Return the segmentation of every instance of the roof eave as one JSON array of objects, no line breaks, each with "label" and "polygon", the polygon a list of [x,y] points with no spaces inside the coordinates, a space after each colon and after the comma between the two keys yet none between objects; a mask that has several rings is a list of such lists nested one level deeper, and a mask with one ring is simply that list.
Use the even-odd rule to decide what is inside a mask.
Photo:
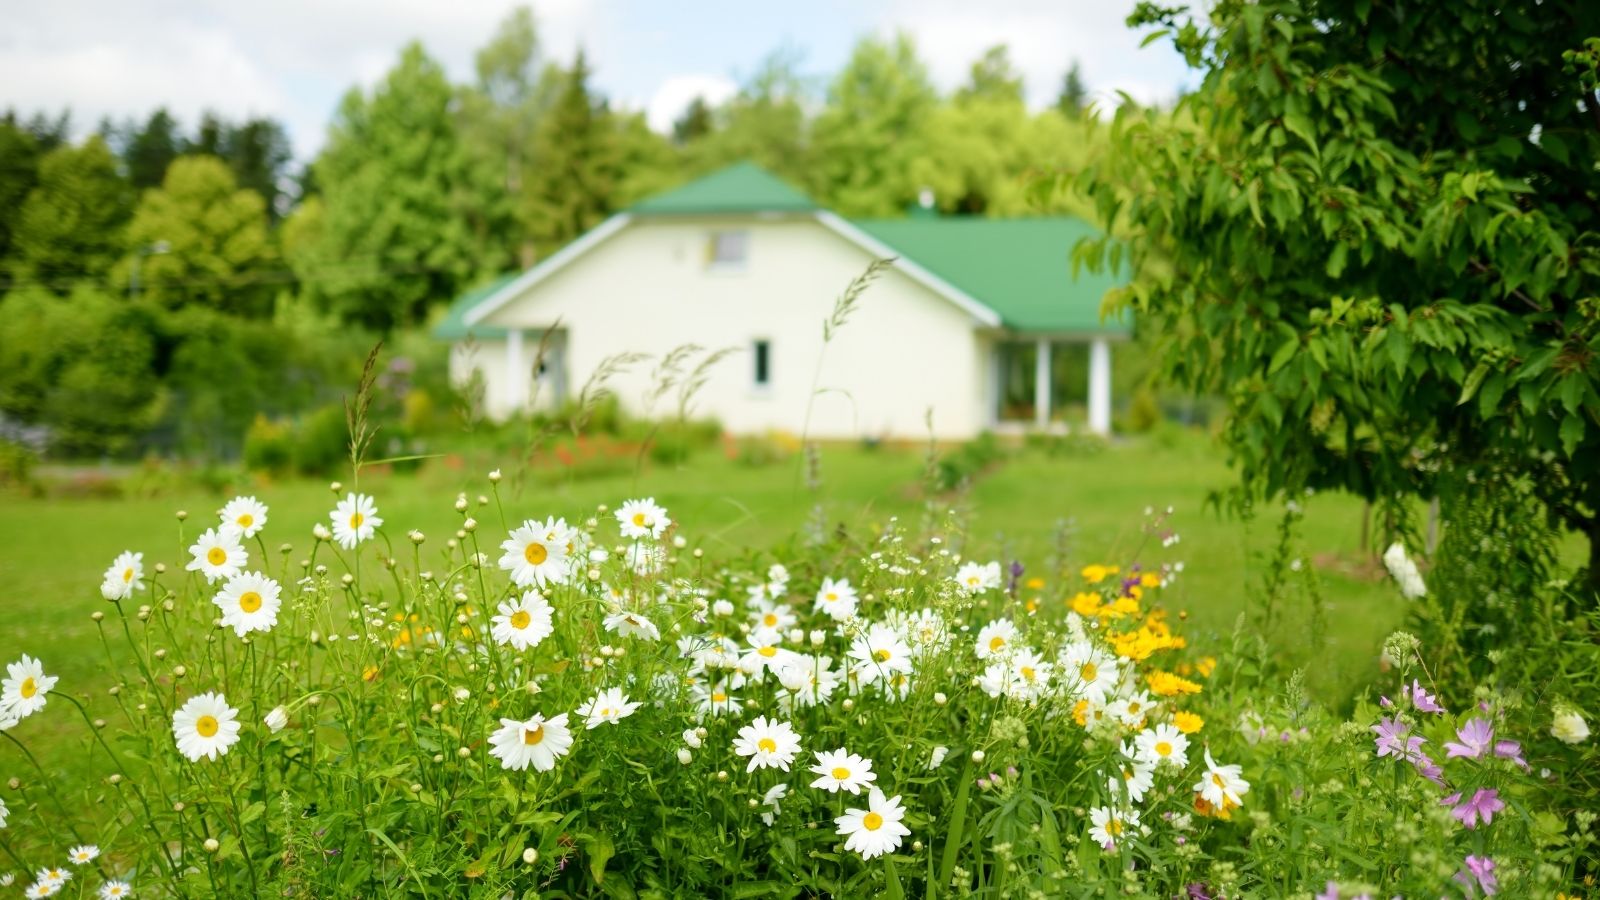
[{"label": "roof eave", "polygon": [[614,215],[549,257],[541,261],[487,297],[463,316],[464,325],[468,327],[478,324],[532,287],[545,280],[601,243],[631,222],[633,217],[627,212]]},{"label": "roof eave", "polygon": [[1003,321],[998,312],[861,229],[834,213],[820,209],[813,214],[821,224],[880,259],[895,258],[897,267],[913,279],[958,306],[979,324],[993,328],[1003,327]]}]

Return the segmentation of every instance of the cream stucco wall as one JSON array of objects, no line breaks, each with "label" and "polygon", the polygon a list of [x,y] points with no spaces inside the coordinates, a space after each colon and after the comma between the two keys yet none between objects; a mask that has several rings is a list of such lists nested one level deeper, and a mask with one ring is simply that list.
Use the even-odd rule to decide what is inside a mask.
[{"label": "cream stucco wall", "polygon": [[[559,323],[564,334],[567,383],[574,395],[606,356],[627,351],[650,353],[654,358],[610,383],[626,407],[642,412],[654,362],[674,347],[691,342],[709,349],[736,348],[736,352],[718,364],[694,403],[690,414],[715,416],[733,433],[757,433],[776,428],[799,434],[805,426],[808,397],[813,401],[809,434],[826,439],[926,437],[924,414],[932,408],[934,434],[941,439],[967,439],[989,424],[989,349],[971,315],[904,273],[891,269],[862,296],[855,314],[826,348],[816,395],[811,398],[812,379],[823,347],[822,326],[840,292],[870,263],[871,254],[812,219],[644,219],[632,223],[483,319],[483,325],[541,330]],[[505,341],[480,344],[490,414],[506,415],[515,403],[507,374]],[[707,265],[707,243],[712,232],[728,227],[749,230],[747,263],[733,268]],[[771,384],[755,387],[752,343],[759,338],[771,343]],[[675,392],[658,401],[655,414],[675,413]],[[456,361],[452,371],[466,372],[465,362]],[[531,358],[534,337],[523,351]]]}]

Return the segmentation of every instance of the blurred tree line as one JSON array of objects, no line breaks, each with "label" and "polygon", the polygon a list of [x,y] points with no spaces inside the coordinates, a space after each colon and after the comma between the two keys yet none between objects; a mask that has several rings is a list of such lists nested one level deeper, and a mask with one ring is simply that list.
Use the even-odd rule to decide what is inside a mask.
[{"label": "blurred tree line", "polygon": [[[410,44],[376,87],[346,93],[317,158],[295,172],[284,127],[269,118],[235,122],[207,113],[191,133],[164,108],[140,122],[104,122],[83,141],[72,142],[68,114],[0,117],[0,427],[43,426],[55,452],[76,455],[149,451],[230,458],[254,417],[295,415],[336,398],[377,335],[411,335],[414,350],[427,344],[414,330],[454,297],[485,279],[533,263],[645,195],[741,160],[754,160],[846,216],[900,216],[928,189],[942,212],[993,215],[1091,211],[1086,203],[1032,175],[1080,169],[1103,147],[1076,63],[1066,71],[1057,105],[1040,113],[1026,109],[1021,82],[1002,45],[973,63],[967,84],[941,97],[909,37],[862,39],[844,69],[822,87],[801,75],[796,54],[776,51],[725,104],[691,103],[668,136],[651,131],[640,112],[615,109],[592,87],[590,64],[581,51],[569,62],[546,55],[530,10],[513,11],[477,55],[472,83],[455,85],[419,42]],[[412,375],[429,384],[426,366]]]}]

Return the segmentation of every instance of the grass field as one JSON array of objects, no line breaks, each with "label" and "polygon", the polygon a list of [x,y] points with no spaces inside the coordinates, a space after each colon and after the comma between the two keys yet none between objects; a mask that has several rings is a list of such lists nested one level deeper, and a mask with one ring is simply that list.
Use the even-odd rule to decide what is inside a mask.
[{"label": "grass field", "polygon": [[[1146,548],[1145,560],[1184,559],[1184,576],[1162,595],[1165,606],[1188,611],[1193,641],[1224,643],[1259,578],[1262,556],[1273,547],[1278,513],[1268,510],[1250,524],[1205,511],[1206,493],[1233,483],[1219,453],[1196,435],[1173,441],[1134,440],[1095,454],[1064,457],[1022,450],[980,478],[967,497],[951,498],[971,510],[972,553],[985,558],[1020,559],[1036,572],[1044,568],[1063,520],[1070,523],[1072,563],[1125,563],[1144,542],[1144,509],[1170,507],[1182,542],[1168,550]],[[24,651],[41,657],[69,691],[103,688],[102,656],[90,614],[103,604],[96,589],[103,568],[123,548],[144,551],[146,563],[182,567],[186,545],[229,495],[193,488],[150,499],[36,499],[0,494],[0,579],[9,595],[0,606],[0,656],[9,661]],[[616,503],[631,495],[653,495],[670,509],[689,541],[720,557],[771,546],[802,529],[813,505],[794,460],[763,467],[740,467],[709,451],[678,467],[651,466],[638,473],[547,486],[502,484],[510,515],[586,517],[598,503]],[[1274,651],[1307,667],[1312,688],[1329,700],[1340,701],[1372,675],[1379,642],[1403,617],[1402,600],[1359,553],[1360,503],[1346,496],[1309,499],[1303,537],[1307,556],[1321,563],[1329,629],[1324,651],[1311,654],[1306,609],[1285,609],[1272,637]],[[891,515],[922,515],[922,451],[838,447],[823,451],[821,494],[831,526],[868,531]],[[437,460],[416,474],[364,473],[361,488],[375,495],[390,539],[400,545],[411,527],[442,541],[460,522],[452,507],[457,492],[485,493],[489,485],[478,465],[453,467]],[[325,482],[238,484],[237,491],[256,494],[272,508],[265,542],[272,551],[287,541],[298,558],[307,552],[312,524],[325,521],[333,499]],[[479,516],[497,542],[499,525],[488,510]],[[181,508],[192,514],[181,528],[173,513]]]}]

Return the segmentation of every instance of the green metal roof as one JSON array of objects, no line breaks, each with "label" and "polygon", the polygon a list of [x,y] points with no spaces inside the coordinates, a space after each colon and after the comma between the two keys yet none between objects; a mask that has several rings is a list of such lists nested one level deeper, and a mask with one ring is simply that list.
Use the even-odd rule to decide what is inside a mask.
[{"label": "green metal roof", "polygon": [[1111,274],[1080,270],[1074,278],[1071,261],[1072,246],[1081,238],[1096,235],[1098,230],[1082,220],[1065,217],[995,219],[976,217],[942,217],[851,221],[856,227],[1000,314],[1005,326],[1020,331],[1129,333],[1130,319],[1101,321],[1100,310],[1105,293],[1119,283]]},{"label": "green metal roof", "polygon": [[743,162],[720,170],[677,188],[641,200],[627,211],[643,215],[675,215],[774,212],[810,212],[819,208],[806,196],[753,163]]},{"label": "green metal roof", "polygon": [[448,340],[462,340],[469,336],[480,339],[501,338],[507,333],[504,328],[482,324],[467,326],[465,318],[468,312],[521,274],[514,272],[500,276],[478,288],[462,295],[455,300],[439,323],[434,326],[433,333],[435,337]]}]

